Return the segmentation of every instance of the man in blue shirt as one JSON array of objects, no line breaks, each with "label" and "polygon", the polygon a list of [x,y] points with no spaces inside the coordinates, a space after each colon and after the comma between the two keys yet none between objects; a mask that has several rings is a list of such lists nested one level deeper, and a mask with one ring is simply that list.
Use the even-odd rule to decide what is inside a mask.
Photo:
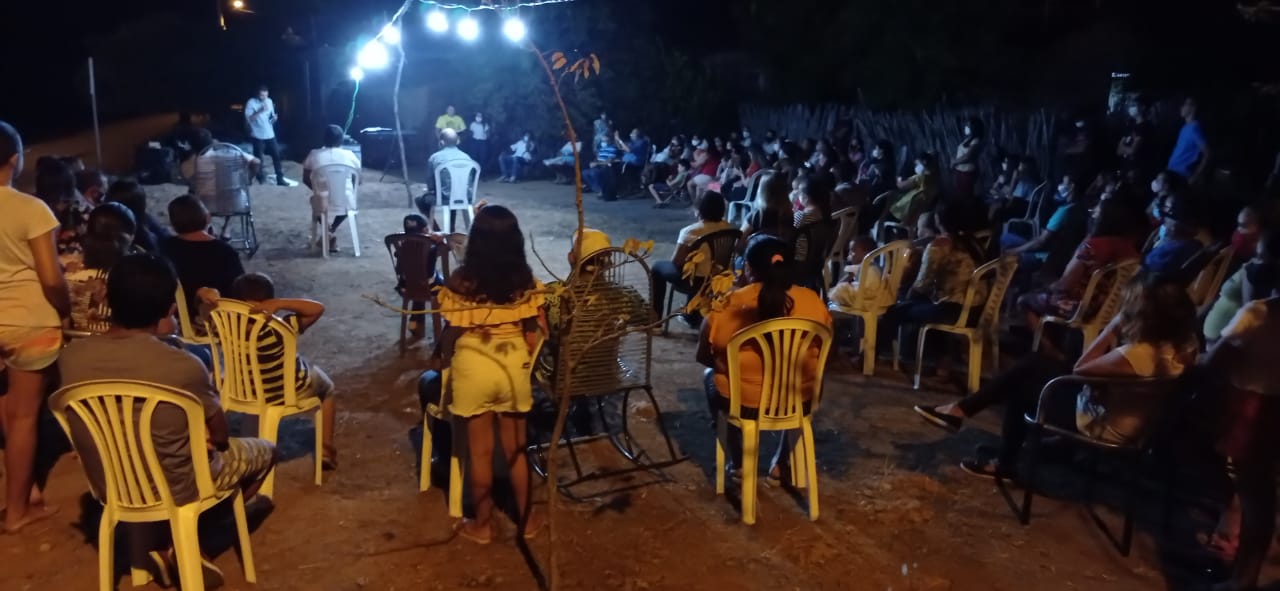
[{"label": "man in blue shirt", "polygon": [[1185,121],[1167,165],[1168,169],[1179,173],[1193,183],[1200,181],[1209,160],[1210,151],[1202,128],[1197,118],[1197,101],[1189,96],[1181,107],[1181,115]]},{"label": "man in blue shirt", "polygon": [[[1183,266],[1206,246],[1196,239],[1197,230],[1191,205],[1185,196],[1176,196],[1164,213],[1163,222],[1166,234],[1144,257],[1142,267],[1143,272],[1155,274],[1184,274]],[[1198,269],[1187,269],[1185,273],[1196,273]],[[1183,277],[1189,281],[1191,277]]]},{"label": "man in blue shirt", "polygon": [[648,137],[644,136],[640,129],[636,128],[631,131],[629,141],[624,143],[619,139],[617,143],[619,148],[624,152],[622,156],[622,163],[631,165],[643,167],[649,156],[650,144]]},{"label": "man in blue shirt", "polygon": [[1000,243],[1005,254],[1013,254],[1019,257],[1019,273],[1024,275],[1029,272],[1040,271],[1055,277],[1061,274],[1076,248],[1086,235],[1089,215],[1086,207],[1078,202],[1083,190],[1076,179],[1068,175],[1063,178],[1054,196],[1057,208],[1040,232],[1029,240],[1017,234],[1007,233],[1001,236]]},{"label": "man in blue shirt", "polygon": [[607,130],[604,136],[597,138],[597,158],[583,174],[584,180],[590,190],[599,193],[599,198],[606,201],[615,201],[617,197],[617,180],[612,166],[619,158],[619,151],[612,130]]}]

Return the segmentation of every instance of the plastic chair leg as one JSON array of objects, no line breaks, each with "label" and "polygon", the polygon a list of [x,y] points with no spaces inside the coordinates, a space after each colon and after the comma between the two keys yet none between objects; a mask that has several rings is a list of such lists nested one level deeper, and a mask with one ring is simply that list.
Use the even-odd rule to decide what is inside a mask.
[{"label": "plastic chair leg", "polygon": [[1035,352],[1039,350],[1040,344],[1043,337],[1044,328],[1044,324],[1042,321],[1037,327],[1034,336],[1032,346],[1032,351]]},{"label": "plastic chair leg", "polygon": [[425,492],[429,490],[431,486],[431,458],[433,447],[433,443],[432,434],[430,426],[430,418],[424,411],[423,422],[422,441],[421,448],[419,490],[421,492]]},{"label": "plastic chair leg", "polygon": [[148,585],[153,579],[150,573],[146,569],[135,567],[131,567],[131,583],[134,588],[142,587]]},{"label": "plastic chair leg", "polygon": [[256,583],[256,570],[253,557],[243,494],[236,492],[234,502],[234,510],[241,561],[245,579],[248,583]]},{"label": "plastic chair leg", "polygon": [[982,372],[982,365],[983,345],[981,337],[974,335],[965,335],[969,342],[968,363],[967,390],[969,394],[975,393],[979,389]]},{"label": "plastic chair leg", "polygon": [[928,326],[922,326],[918,335],[916,362],[916,369],[913,381],[913,389],[919,390],[921,381],[926,337],[928,330]]},{"label": "plastic chair leg", "polygon": [[[282,414],[269,407],[267,413],[258,417],[259,425],[259,437],[275,444],[277,439],[279,424],[282,418]],[[260,494],[272,499],[274,502],[274,484],[278,466],[272,468],[260,489]]]},{"label": "plastic chair leg", "polygon": [[716,426],[715,472],[715,493],[722,496],[725,492],[726,453],[725,448],[727,445],[727,421],[717,413]]},{"label": "plastic chair leg", "polygon": [[[401,357],[407,352],[407,343],[406,338],[409,315],[402,313],[401,317],[399,339],[399,350]],[[410,301],[406,298],[402,300],[401,309],[409,309]]]},{"label": "plastic chair leg", "polygon": [[802,432],[793,430],[783,433],[790,445],[789,461],[791,474],[791,481],[793,485],[798,488],[806,487],[808,482],[807,464],[805,460],[805,443]]},{"label": "plastic chair leg", "polygon": [[758,428],[754,421],[742,421],[743,442],[742,491],[741,495],[742,519],[745,524],[752,525],[756,520],[756,503],[759,435]]},{"label": "plastic chair leg", "polygon": [[810,419],[805,418],[802,424],[803,444],[805,464],[808,475],[807,482],[809,509],[809,516],[811,521],[816,521],[819,516],[818,481],[816,466],[816,452],[812,427]]},{"label": "plastic chair leg", "polygon": [[670,318],[675,292],[669,284],[665,308],[664,309],[662,331],[662,333],[665,337],[669,331]]},{"label": "plastic chair leg", "polygon": [[[114,537],[116,521],[112,511],[108,508],[102,515],[99,527],[98,544],[99,587],[101,591],[110,591],[115,589],[114,554]],[[136,578],[133,585],[138,586]]]},{"label": "plastic chair leg", "polygon": [[193,504],[177,507],[170,518],[170,522],[179,578],[183,583],[183,591],[204,591],[203,577],[197,525],[198,520],[197,505]]},{"label": "plastic chair leg", "polygon": [[323,478],[323,456],[325,432],[324,427],[325,419],[323,405],[317,408],[313,416],[315,436],[315,486],[321,486]]},{"label": "plastic chair leg", "polygon": [[999,351],[999,334],[990,334],[990,346],[992,354],[992,375],[998,375],[999,371],[1000,354]]},{"label": "plastic chair leg", "polygon": [[326,211],[322,216],[319,230],[321,238],[321,250],[322,258],[329,259],[329,234],[328,230],[329,226],[329,217]]},{"label": "plastic chair leg", "polygon": [[878,322],[878,317],[874,314],[862,315],[863,325],[862,347],[863,363],[863,372],[864,376],[869,376],[874,375],[875,364],[876,360],[876,334]]},{"label": "plastic chair leg", "polygon": [[353,254],[355,257],[359,257],[361,253],[360,248],[360,244],[358,236],[357,219],[357,211],[349,211],[347,223],[350,228],[353,248]]}]

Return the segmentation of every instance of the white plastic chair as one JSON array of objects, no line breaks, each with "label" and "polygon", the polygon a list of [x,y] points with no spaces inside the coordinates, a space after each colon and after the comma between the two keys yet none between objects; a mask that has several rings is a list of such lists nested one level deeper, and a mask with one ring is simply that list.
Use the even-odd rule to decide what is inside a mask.
[{"label": "white plastic chair", "polygon": [[[361,252],[357,226],[358,196],[361,183],[361,177],[359,169],[348,165],[335,163],[322,166],[311,172],[313,185],[316,191],[327,190],[328,198],[323,204],[322,215],[319,229],[322,257],[329,258],[329,225],[330,215],[348,215],[347,225],[350,229],[354,256],[359,257]],[[315,241],[316,223],[312,222],[312,240]]]},{"label": "white plastic chair", "polygon": [[[1140,269],[1140,260],[1130,259],[1112,264],[1095,270],[1091,275],[1084,292],[1073,316],[1069,319],[1052,316],[1043,317],[1034,337],[1033,351],[1038,351],[1046,324],[1057,324],[1082,332],[1084,346],[1088,346],[1115,315],[1120,305],[1120,298],[1125,285]],[[1103,280],[1110,280],[1109,284],[1103,286]]]},{"label": "white plastic chair", "polygon": [[[479,164],[470,160],[454,160],[438,166],[434,171],[437,200],[433,213],[436,222],[445,234],[453,233],[452,222],[453,212],[458,212],[466,216],[469,229],[474,214],[473,209],[476,199],[481,169]],[[449,195],[445,195],[443,179],[448,177]]]},{"label": "white plastic chair", "polygon": [[731,224],[739,225],[744,222],[747,216],[754,206],[758,192],[765,178],[766,173],[772,174],[772,171],[766,170],[759,170],[750,177],[747,181],[746,188],[747,188],[746,195],[741,201],[732,201],[728,203],[728,214],[726,221]]},{"label": "white plastic chair", "polygon": [[875,265],[880,269],[882,280],[881,290],[877,293],[870,293],[870,290],[859,290],[858,299],[853,307],[845,307],[832,302],[827,305],[834,319],[861,319],[863,336],[860,343],[863,356],[863,374],[867,376],[873,375],[876,361],[876,340],[878,317],[886,312],[896,300],[908,268],[912,250],[911,242],[903,240],[893,242],[868,253],[861,264],[863,271],[870,265]]},{"label": "white plastic chair", "polygon": [[[76,448],[81,457],[93,455],[100,459],[104,490],[98,491],[90,482],[90,490],[104,507],[98,533],[99,588],[103,591],[115,590],[114,553],[114,533],[117,523],[169,522],[177,564],[184,591],[204,591],[198,525],[200,514],[229,497],[234,497],[234,512],[245,581],[257,582],[243,497],[239,488],[216,490],[210,468],[206,444],[207,433],[202,405],[192,394],[164,386],[140,381],[103,380],[86,382],[62,388],[51,397],[48,406],[74,445],[76,441],[69,418],[73,413],[91,440],[93,449]],[[149,431],[156,409],[160,404],[173,405],[186,415],[191,463],[198,499],[185,505],[175,504],[151,436],[140,436]],[[134,587],[145,585],[152,578],[145,570],[134,568],[131,576]]]},{"label": "white plastic chair", "polygon": [[[318,397],[298,398],[297,385],[297,334],[288,324],[273,316],[253,312],[250,304],[238,300],[220,299],[210,315],[210,331],[215,382],[225,411],[255,415],[259,422],[259,437],[275,443],[280,422],[284,417],[302,413],[315,412],[315,485],[322,485],[323,420],[320,414],[321,401]],[[283,386],[283,399],[277,402],[268,402],[265,393],[265,378],[258,352],[260,338],[267,329],[275,329],[281,337],[283,358],[279,369]],[[261,488],[261,494],[273,499],[275,472],[274,468]]]},{"label": "white plastic chair", "polygon": [[[1018,261],[1017,256],[1008,256],[985,263],[973,271],[959,318],[955,324],[926,324],[920,328],[917,343],[916,369],[913,385],[914,389],[920,389],[925,344],[928,331],[933,330],[964,336],[968,343],[968,362],[967,391],[972,394],[978,390],[982,373],[982,360],[985,346],[989,344],[992,355],[992,371],[998,367],[999,355],[999,323],[1001,304],[1016,270]],[[977,305],[976,296],[979,284],[987,281],[991,282],[977,325],[973,327],[967,326],[972,307]],[[995,277],[989,280],[987,276],[994,273]]]},{"label": "white plastic chair", "polygon": [[1004,223],[1002,230],[1003,235],[1010,233],[1012,227],[1020,225],[1025,226],[1029,229],[1028,239],[1034,238],[1039,235],[1042,230],[1041,225],[1041,212],[1050,192],[1054,189],[1047,180],[1035,188],[1028,199],[1026,214],[1022,217],[1010,219]]},{"label": "white plastic chair", "polygon": [[[804,318],[777,318],[746,327],[733,336],[727,347],[727,365],[729,369],[729,413],[717,413],[716,495],[725,493],[725,452],[728,424],[742,430],[743,447],[741,491],[742,521],[748,525],[755,524],[759,431],[801,431],[792,448],[791,462],[792,482],[798,487],[807,487],[810,521],[819,517],[816,459],[811,418],[818,405],[822,390],[823,374],[831,344],[831,331],[820,323]],[[742,378],[739,359],[741,348],[754,345],[760,352],[762,367],[761,393],[756,420],[742,417]],[[805,409],[802,372],[815,344],[819,351],[808,405]]]}]

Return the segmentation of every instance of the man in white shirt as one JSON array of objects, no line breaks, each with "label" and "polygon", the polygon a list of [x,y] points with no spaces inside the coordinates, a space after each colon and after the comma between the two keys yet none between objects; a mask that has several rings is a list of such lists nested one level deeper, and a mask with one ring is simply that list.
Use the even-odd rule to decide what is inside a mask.
[{"label": "man in white shirt", "polygon": [[489,135],[491,127],[489,123],[485,121],[481,113],[477,113],[469,128],[470,135],[469,150],[473,159],[483,167],[490,161]]},{"label": "man in white shirt", "polygon": [[582,145],[581,141],[573,142],[567,141],[559,151],[555,157],[544,159],[543,164],[554,172],[556,177],[554,182],[558,184],[569,184],[573,175],[573,169],[575,161],[574,152],[581,151]]},{"label": "man in white shirt", "polygon": [[[191,193],[201,200],[212,216],[223,218],[221,236],[227,239],[227,228],[232,214],[239,213],[248,202],[247,192],[253,176],[261,171],[261,161],[232,144],[220,143],[216,145],[211,133],[206,129],[199,129],[192,142],[192,156],[181,165],[180,170],[191,189]],[[218,179],[232,179],[237,182],[243,180],[243,187],[218,187]],[[244,176],[239,178],[233,169],[242,167]],[[230,168],[233,172],[222,170]]]},{"label": "man in white shirt", "polygon": [[519,179],[521,167],[526,165],[532,161],[532,154],[534,147],[530,132],[526,132],[522,137],[510,146],[510,153],[499,155],[499,162],[501,174],[500,182],[516,183]]},{"label": "man in white shirt", "polygon": [[781,156],[781,143],[776,131],[772,129],[766,131],[762,148],[767,157],[775,159]]},{"label": "man in white shirt", "polygon": [[[261,161],[267,153],[272,156],[276,179],[276,184],[280,186],[288,186],[282,171],[282,163],[274,128],[274,124],[278,118],[273,102],[269,97],[269,89],[265,86],[261,86],[257,95],[247,100],[244,109],[245,116],[253,146],[254,157]],[[265,171],[259,170],[257,179],[261,184],[266,182]]]},{"label": "man in white shirt", "polygon": [[[355,209],[355,186],[361,166],[360,160],[353,152],[342,147],[345,134],[338,125],[329,125],[325,128],[322,147],[311,151],[303,163],[303,181],[313,192],[311,199],[313,224],[323,224],[323,215],[327,212],[335,213],[332,223],[327,229],[330,252],[337,252],[336,241],[336,230],[348,218],[347,211]],[[335,200],[335,193],[329,184],[330,178],[323,173],[323,168],[330,165],[344,165],[353,168],[355,173],[344,178],[345,187],[339,194],[339,198]]]},{"label": "man in white shirt", "polygon": [[[458,148],[459,136],[454,130],[446,128],[440,132],[442,148],[430,155],[428,161],[430,172],[427,181],[428,186],[435,189],[435,174],[440,167],[450,162],[461,160],[473,161],[471,157]],[[442,195],[447,197],[449,193],[449,186],[437,189]]]}]

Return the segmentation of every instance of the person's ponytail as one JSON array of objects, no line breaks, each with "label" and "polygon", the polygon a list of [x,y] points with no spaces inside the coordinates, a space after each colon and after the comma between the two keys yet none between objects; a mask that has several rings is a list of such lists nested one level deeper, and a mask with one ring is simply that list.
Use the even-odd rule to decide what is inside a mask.
[{"label": "person's ponytail", "polygon": [[792,283],[792,275],[790,267],[790,246],[781,240],[771,236],[760,234],[753,238],[747,245],[745,256],[754,278],[761,286],[757,301],[757,321],[761,321],[788,316],[791,312],[794,303],[788,293]]}]

